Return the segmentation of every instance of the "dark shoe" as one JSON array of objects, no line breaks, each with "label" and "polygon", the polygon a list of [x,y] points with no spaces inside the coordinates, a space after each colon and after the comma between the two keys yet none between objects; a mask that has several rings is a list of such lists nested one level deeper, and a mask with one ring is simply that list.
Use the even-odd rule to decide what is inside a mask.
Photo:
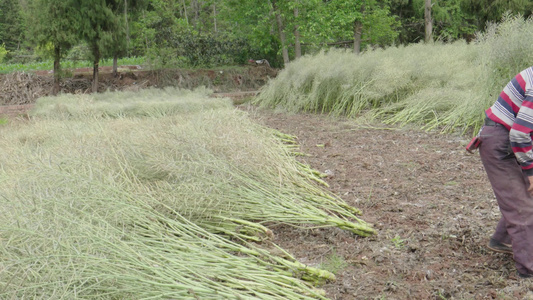
[{"label": "dark shoe", "polygon": [[490,250],[501,253],[513,254],[513,252],[511,246],[503,243],[501,243],[491,238],[487,246]]},{"label": "dark shoe", "polygon": [[517,271],[517,273],[519,277],[524,279],[527,278],[533,278],[533,274],[527,273],[529,274],[524,274]]}]

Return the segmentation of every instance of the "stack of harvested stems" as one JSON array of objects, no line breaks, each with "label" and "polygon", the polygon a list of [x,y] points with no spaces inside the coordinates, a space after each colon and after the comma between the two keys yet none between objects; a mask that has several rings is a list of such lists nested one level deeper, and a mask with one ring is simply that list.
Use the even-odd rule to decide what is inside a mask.
[{"label": "stack of harvested stems", "polygon": [[232,109],[229,99],[209,99],[206,91],[151,90],[140,93],[112,93],[96,96],[65,96],[39,99],[33,118],[28,122],[1,126],[0,183],[0,294],[2,298],[80,298],[263,299],[325,299],[323,291],[316,289],[315,284],[336,278],[332,273],[301,264],[287,254],[281,258],[249,241],[259,241],[270,235],[269,224],[280,223],[295,225],[335,226],[366,236],[375,232],[370,226],[356,217],[357,210],[321,189],[310,179],[308,170],[297,162],[272,131],[253,123],[243,113]]}]

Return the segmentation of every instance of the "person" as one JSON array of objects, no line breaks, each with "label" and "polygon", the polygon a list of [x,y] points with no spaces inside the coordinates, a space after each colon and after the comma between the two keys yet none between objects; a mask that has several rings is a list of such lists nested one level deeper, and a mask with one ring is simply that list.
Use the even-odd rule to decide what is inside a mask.
[{"label": "person", "polygon": [[478,135],[480,140],[479,151],[482,162],[493,190],[501,213],[501,217],[487,246],[489,249],[499,252],[512,254],[518,274],[521,278],[533,278],[533,150],[532,146],[533,120],[533,67],[529,67],[518,74],[506,85],[495,103],[485,111],[486,116],[484,124]]}]

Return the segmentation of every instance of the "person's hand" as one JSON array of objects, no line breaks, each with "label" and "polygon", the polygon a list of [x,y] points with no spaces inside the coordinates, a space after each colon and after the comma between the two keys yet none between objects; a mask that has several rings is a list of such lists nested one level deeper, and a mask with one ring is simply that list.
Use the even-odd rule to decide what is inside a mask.
[{"label": "person's hand", "polygon": [[528,176],[529,182],[530,184],[528,188],[528,192],[533,196],[533,176]]}]

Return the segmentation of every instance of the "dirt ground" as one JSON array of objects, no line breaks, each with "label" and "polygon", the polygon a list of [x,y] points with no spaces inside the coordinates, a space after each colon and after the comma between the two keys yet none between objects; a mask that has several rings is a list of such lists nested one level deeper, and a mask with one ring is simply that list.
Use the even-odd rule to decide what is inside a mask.
[{"label": "dirt ground", "polygon": [[[336,274],[337,280],[322,287],[330,299],[533,299],[533,281],[517,278],[512,256],[492,252],[485,247],[501,215],[477,153],[470,155],[463,149],[467,142],[465,136],[430,133],[411,128],[400,128],[375,124],[361,125],[349,120],[334,119],[319,115],[278,113],[244,105],[239,105],[260,123],[298,137],[301,151],[309,155],[299,158],[320,172],[332,174],[326,179],[332,192],[363,211],[362,219],[373,224],[379,233],[369,238],[362,238],[338,229],[319,229],[304,231],[285,226],[274,227],[276,242],[303,263],[328,269]],[[103,88],[120,90],[161,85],[167,82],[177,82],[184,88],[209,83],[215,92],[226,91],[230,92],[255,90],[275,75],[275,71],[248,68],[235,73],[205,70],[194,74],[178,72],[124,73],[121,77],[112,79],[102,78]],[[89,89],[91,83],[86,77],[74,77],[64,82],[63,88],[83,92]]]},{"label": "dirt ground", "polygon": [[533,299],[533,281],[521,279],[517,276],[512,256],[492,252],[485,247],[500,217],[498,207],[478,154],[467,154],[464,148],[467,142],[466,138],[458,135],[445,135],[417,130],[378,125],[361,126],[350,120],[331,119],[326,116],[278,113],[245,106],[253,118],[268,126],[298,137],[302,152],[309,154],[303,160],[317,170],[333,174],[326,179],[332,192],[363,211],[362,219],[374,224],[379,231],[374,237],[364,238],[336,229],[322,229],[305,232],[287,227],[277,228],[275,241],[302,262],[314,266],[321,266],[336,271],[337,280],[324,286],[329,298],[334,299]]}]

